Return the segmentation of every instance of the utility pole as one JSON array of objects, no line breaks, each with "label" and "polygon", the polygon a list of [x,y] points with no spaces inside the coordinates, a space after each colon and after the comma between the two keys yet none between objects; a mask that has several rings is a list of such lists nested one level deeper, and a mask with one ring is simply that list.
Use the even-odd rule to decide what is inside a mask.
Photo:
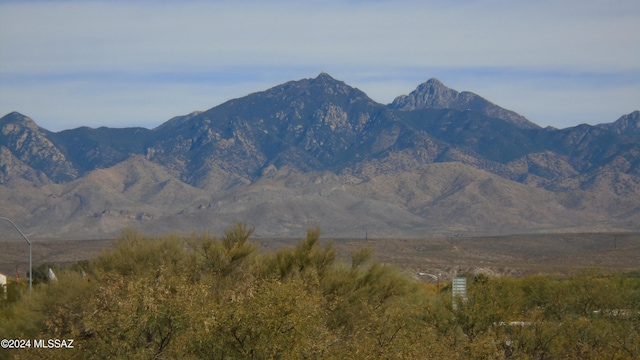
[{"label": "utility pole", "polygon": [[28,244],[29,246],[29,292],[31,295],[32,289],[32,280],[33,276],[32,267],[32,243],[27,237],[18,227],[13,221],[9,219],[4,217],[0,217],[0,220],[4,220],[8,222],[15,228]]}]

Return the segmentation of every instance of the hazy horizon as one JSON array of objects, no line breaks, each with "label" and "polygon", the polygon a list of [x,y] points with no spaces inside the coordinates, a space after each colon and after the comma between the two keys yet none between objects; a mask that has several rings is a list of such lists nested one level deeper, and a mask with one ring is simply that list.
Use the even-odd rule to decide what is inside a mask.
[{"label": "hazy horizon", "polygon": [[233,3],[190,0],[181,3],[147,1],[113,2],[69,1],[0,1],[0,117],[14,110],[33,118],[40,126],[55,131],[79,127],[156,127],[172,117],[208,109],[226,101],[266,89],[288,81],[314,77],[323,70],[368,94],[372,99],[385,105],[433,76],[457,91],[472,91],[505,108],[518,112],[540,126],[564,127],[613,121],[640,108],[640,3],[632,1],[547,1],[531,3],[503,1],[482,2],[461,0],[452,2],[384,1],[335,1],[316,3],[242,1]]}]

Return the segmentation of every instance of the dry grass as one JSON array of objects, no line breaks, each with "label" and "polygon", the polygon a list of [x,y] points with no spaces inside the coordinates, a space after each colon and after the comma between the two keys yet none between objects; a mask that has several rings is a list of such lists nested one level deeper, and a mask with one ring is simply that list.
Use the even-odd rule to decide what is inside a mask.
[{"label": "dry grass", "polygon": [[[493,276],[520,276],[532,274],[569,274],[591,269],[599,269],[603,271],[640,271],[640,233],[593,233],[571,234],[538,234],[464,237],[437,237],[421,239],[375,239],[371,240],[357,239],[334,239],[334,244],[340,256],[346,259],[352,251],[365,246],[372,248],[374,257],[382,262],[392,264],[417,277],[418,271],[440,275],[443,281],[462,274],[483,273]],[[43,263],[65,265],[95,257],[104,249],[113,247],[113,240],[34,240],[33,241],[33,267]],[[14,277],[16,264],[22,277],[26,276],[28,265],[28,245],[23,241],[13,240],[0,242],[0,272]],[[297,239],[263,239],[254,239],[263,251],[272,251],[297,243]]]},{"label": "dry grass", "polygon": [[[364,246],[371,247],[375,258],[385,263],[393,264],[415,277],[420,272],[440,275],[443,282],[460,275],[482,273],[492,276],[521,276],[535,274],[571,274],[596,269],[606,272],[627,271],[640,271],[640,233],[571,233],[569,234],[531,234],[519,235],[459,237],[439,237],[420,239],[377,239],[365,241],[364,239],[335,239],[334,245],[345,259],[353,251]],[[280,240],[266,239],[261,241],[261,248],[271,250],[294,244],[296,240]],[[426,281],[432,280],[427,276]]]},{"label": "dry grass", "polygon": [[[32,243],[33,268],[44,263],[53,264],[61,266],[71,265],[81,260],[85,260],[94,258],[102,251],[113,246],[113,240],[66,240],[62,239],[50,240],[31,239]],[[25,277],[28,270],[29,250],[27,243],[23,240],[13,240],[11,241],[0,241],[0,272],[14,278],[17,265],[20,277]]]}]

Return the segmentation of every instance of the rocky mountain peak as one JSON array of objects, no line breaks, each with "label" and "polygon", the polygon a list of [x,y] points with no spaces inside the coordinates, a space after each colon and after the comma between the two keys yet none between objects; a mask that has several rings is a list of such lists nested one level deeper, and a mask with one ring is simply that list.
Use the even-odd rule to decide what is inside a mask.
[{"label": "rocky mountain peak", "polygon": [[421,84],[417,88],[418,90],[424,92],[428,92],[437,96],[440,95],[444,95],[448,93],[456,95],[458,92],[448,87],[437,78],[432,78],[427,81]]},{"label": "rocky mountain peak", "polygon": [[30,118],[17,112],[11,112],[0,119],[0,128],[5,136],[10,132],[16,131],[21,128],[28,129],[32,131],[36,131],[40,129],[37,124]]},{"label": "rocky mountain peak", "polygon": [[372,101],[367,95],[359,90],[348,85],[344,82],[336,79],[327,73],[323,71],[315,78],[310,80],[308,84],[309,88],[319,90],[322,94],[331,96],[350,97],[357,97],[368,101]]},{"label": "rocky mountain peak", "polygon": [[325,71],[323,71],[313,80],[317,81],[332,82],[338,82],[338,81]]},{"label": "rocky mountain peak", "polygon": [[2,136],[0,139],[0,145],[6,146],[8,149],[18,150],[30,144],[30,139],[38,139],[46,137],[46,131],[40,128],[32,119],[17,112],[13,112],[1,118],[0,119],[0,132]]},{"label": "rocky mountain peak", "polygon": [[601,124],[600,127],[610,130],[618,134],[628,135],[638,137],[640,138],[640,110],[637,110],[621,117],[613,123],[605,124]]},{"label": "rocky mountain peak", "polygon": [[78,174],[72,163],[69,162],[64,154],[49,138],[50,133],[40,127],[31,119],[17,112],[13,112],[0,119],[0,146],[7,148],[15,158],[21,161],[39,171],[41,171],[54,181],[68,181],[75,178]]},{"label": "rocky mountain peak", "polygon": [[459,97],[459,93],[456,91],[447,87],[437,79],[433,78],[421,84],[412,92],[408,95],[402,95],[396,98],[390,106],[391,108],[396,109],[409,111],[413,110],[430,108],[437,109],[450,108],[451,104]]},{"label": "rocky mountain peak", "polygon": [[421,84],[412,92],[408,95],[402,95],[396,98],[389,106],[391,108],[406,111],[425,109],[451,109],[461,111],[471,110],[480,112],[488,116],[506,121],[512,123],[521,128],[528,129],[538,129],[539,126],[531,122],[524,117],[514,112],[498,106],[476,94],[467,91],[459,92],[447,87],[437,79],[433,78]]}]

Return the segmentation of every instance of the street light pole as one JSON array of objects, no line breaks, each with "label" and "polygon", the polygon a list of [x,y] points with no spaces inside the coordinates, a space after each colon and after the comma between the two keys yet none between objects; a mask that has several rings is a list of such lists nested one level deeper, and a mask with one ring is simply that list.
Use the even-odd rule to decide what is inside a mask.
[{"label": "street light pole", "polygon": [[27,237],[18,227],[13,221],[9,219],[4,217],[0,217],[0,220],[4,220],[10,223],[20,234],[28,244],[29,246],[29,292],[31,295],[32,289],[32,280],[33,276],[32,267],[32,243]]}]

